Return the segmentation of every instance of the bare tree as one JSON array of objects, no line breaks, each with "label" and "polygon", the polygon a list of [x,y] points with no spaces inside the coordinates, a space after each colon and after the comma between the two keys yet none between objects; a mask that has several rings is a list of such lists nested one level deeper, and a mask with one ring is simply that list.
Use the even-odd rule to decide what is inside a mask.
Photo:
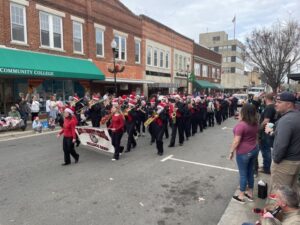
[{"label": "bare tree", "polygon": [[262,79],[266,84],[270,85],[274,92],[276,93],[278,88],[282,82],[285,76],[289,71],[291,66],[297,62],[300,58],[300,26],[298,22],[294,21],[290,21],[285,23],[281,23],[279,22],[275,24],[270,28],[255,29],[246,39],[246,57],[250,62],[259,67],[262,73]]}]

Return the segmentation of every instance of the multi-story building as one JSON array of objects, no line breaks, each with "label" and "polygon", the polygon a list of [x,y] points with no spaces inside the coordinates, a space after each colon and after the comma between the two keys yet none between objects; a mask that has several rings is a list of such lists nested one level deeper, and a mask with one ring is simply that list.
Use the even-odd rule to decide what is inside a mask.
[{"label": "multi-story building", "polygon": [[244,73],[244,62],[243,58],[244,48],[243,44],[238,40],[234,39],[229,41],[227,32],[222,31],[218,32],[202,33],[200,35],[200,44],[205,46],[212,50],[221,54],[223,58],[222,61],[221,84],[226,89],[238,90],[247,88],[249,84],[248,81],[248,77]]},{"label": "multi-story building", "polygon": [[1,78],[0,92],[1,112],[8,112],[8,106],[13,104],[16,100],[19,92],[39,94],[39,97],[45,100],[49,95],[54,93],[64,100],[75,93],[82,97],[86,91],[104,93],[113,89],[113,74],[108,72],[108,68],[113,66],[113,55],[111,44],[113,38],[117,43],[118,51],[115,55],[117,63],[125,65],[125,72],[117,74],[119,94],[133,91],[142,92],[144,66],[141,53],[141,41],[142,37],[141,20],[118,0],[62,0],[58,1],[46,0],[1,0],[0,5],[0,55],[1,59],[0,66],[0,74]]},{"label": "multi-story building", "polygon": [[253,71],[245,71],[245,74],[246,72],[249,80],[247,81],[249,82],[248,85],[249,87],[256,86],[260,86],[262,85],[261,74],[259,70],[259,68],[255,67],[251,70]]},{"label": "multi-story building", "polygon": [[176,90],[177,91],[183,92],[187,86],[186,79],[188,68],[191,70],[193,49],[193,40],[190,39],[184,36],[164,25],[144,15],[141,15],[142,22],[143,36],[145,55],[146,53],[145,60],[146,68],[145,75],[145,79],[149,81],[155,81],[151,84],[145,85],[144,90],[148,90],[150,94],[159,91],[162,93],[168,93]]},{"label": "multi-story building", "polygon": [[194,60],[194,71],[195,77],[196,79],[195,84],[193,87],[193,92],[195,92],[199,90],[199,89],[206,90],[209,92],[221,90],[223,89],[221,85],[220,86],[221,78],[221,71],[222,59],[222,55],[211,50],[198,44],[194,43],[194,52],[193,56]]}]

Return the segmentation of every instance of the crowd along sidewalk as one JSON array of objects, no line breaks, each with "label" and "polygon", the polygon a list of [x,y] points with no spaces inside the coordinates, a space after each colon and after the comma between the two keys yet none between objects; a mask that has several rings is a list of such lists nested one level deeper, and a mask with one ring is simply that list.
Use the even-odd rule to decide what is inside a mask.
[{"label": "crowd along sidewalk", "polygon": [[[254,208],[259,208],[263,209],[268,203],[269,205],[269,200],[268,198],[264,199],[257,198],[258,194],[257,188],[258,186],[258,181],[262,180],[268,184],[268,187],[270,187],[270,180],[271,176],[265,174],[259,173],[259,177],[255,178],[254,197],[254,201],[252,202],[246,200],[246,204],[241,204],[233,200],[231,200],[226,209],[218,224],[219,225],[241,225],[244,223],[250,223],[255,224],[256,221],[260,218],[259,214],[255,214],[253,211]],[[238,187],[234,194],[238,194],[240,192],[239,191]]]}]

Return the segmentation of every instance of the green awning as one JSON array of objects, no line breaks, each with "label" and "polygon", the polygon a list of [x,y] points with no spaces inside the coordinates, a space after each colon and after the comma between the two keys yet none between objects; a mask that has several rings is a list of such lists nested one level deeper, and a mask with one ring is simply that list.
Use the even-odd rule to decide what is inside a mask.
[{"label": "green awning", "polygon": [[195,84],[196,83],[198,87],[203,88],[207,88],[216,89],[217,87],[212,83],[208,81],[204,80],[195,80]]},{"label": "green awning", "polygon": [[60,78],[75,79],[98,80],[104,80],[105,78],[104,74],[97,67],[94,63],[88,60],[61,56],[42,53],[4,48],[0,48],[0,75],[4,75],[23,76],[33,78]]},{"label": "green awning", "polygon": [[215,85],[217,89],[224,89],[224,87],[220,84],[217,83],[213,83],[213,85]]}]

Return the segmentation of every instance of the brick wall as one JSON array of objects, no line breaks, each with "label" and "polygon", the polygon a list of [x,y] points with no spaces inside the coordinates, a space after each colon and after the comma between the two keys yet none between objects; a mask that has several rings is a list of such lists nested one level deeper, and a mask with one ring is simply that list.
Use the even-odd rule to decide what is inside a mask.
[{"label": "brick wall", "polygon": [[[123,32],[128,34],[127,43],[127,52],[126,73],[123,74],[124,78],[131,78],[142,79],[143,71],[143,64],[135,64],[135,46],[134,37],[142,38],[141,20],[126,8],[123,4],[116,0],[109,1],[107,0],[61,0],[57,1],[49,0],[29,0],[29,5],[26,9],[27,27],[27,34],[28,46],[11,44],[10,23],[10,0],[1,0],[0,11],[0,45],[4,45],[15,48],[68,56],[91,59],[102,69],[104,73],[108,76],[107,67],[112,61],[113,56],[111,46],[111,42],[114,36],[113,29]],[[36,9],[36,3],[65,13],[66,16],[62,19],[63,23],[63,45],[64,51],[47,50],[40,48],[40,37],[39,10]],[[83,45],[84,55],[76,54],[73,51],[73,27],[71,15],[84,19],[83,30]],[[94,23],[100,24],[106,27],[104,34],[104,58],[96,58],[96,47]]]}]

